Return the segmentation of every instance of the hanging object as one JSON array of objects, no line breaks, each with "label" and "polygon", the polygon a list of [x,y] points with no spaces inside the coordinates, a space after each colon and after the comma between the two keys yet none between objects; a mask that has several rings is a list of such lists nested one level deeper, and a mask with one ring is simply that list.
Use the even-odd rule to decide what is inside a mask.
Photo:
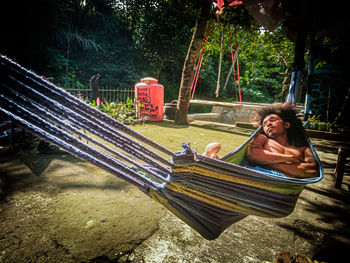
[{"label": "hanging object", "polygon": [[319,167],[319,175],[313,178],[301,179],[272,174],[268,170],[258,171],[242,166],[249,143],[260,133],[261,127],[255,131],[247,141],[237,149],[220,159],[210,158],[193,151],[188,143],[183,144],[184,151],[173,152],[135,131],[113,118],[26,69],[1,55],[0,60],[0,112],[27,130],[60,147],[81,159],[91,163],[136,186],[147,195],[162,204],[205,238],[210,240],[218,237],[227,227],[249,215],[278,218],[289,215],[293,211],[300,194],[306,184],[320,181],[323,177],[323,168],[304,130],[302,136],[306,139]]},{"label": "hanging object", "polygon": [[206,44],[208,39],[212,24],[212,20],[208,25],[205,38],[203,42],[202,47],[200,51],[199,57],[197,61],[197,66],[196,64],[195,73],[192,82],[191,86],[191,90],[192,96],[191,94],[191,99],[193,99],[199,75],[202,63],[204,51],[205,51]]},{"label": "hanging object", "polygon": [[217,85],[215,94],[217,98],[218,96],[219,98],[220,84],[221,68],[222,62],[223,46],[224,41],[225,27],[225,23],[221,32],[221,36],[220,51],[219,63],[218,72]]},{"label": "hanging object", "polygon": [[238,54],[238,52],[240,48],[240,44],[239,42],[238,46],[233,56],[232,43],[231,41],[231,58],[233,62],[232,63],[229,72],[228,72],[224,86],[224,91],[227,87],[228,83],[231,76],[232,75],[233,75],[234,81],[234,88],[236,96],[236,101],[238,101],[238,96],[236,84],[236,76],[234,68],[234,64],[236,61]]},{"label": "hanging object", "polygon": [[[239,96],[239,100],[240,104],[242,102],[241,93],[240,78],[239,66],[238,53],[237,54],[236,58],[237,64],[237,74],[238,80]],[[237,37],[237,33],[235,28],[235,38],[236,52],[238,52]]]},{"label": "hanging object", "polygon": [[[238,45],[237,42],[236,27],[234,32],[235,36],[235,53],[233,56],[233,48],[232,39],[232,35],[231,33],[230,40],[230,47],[231,53],[232,65],[228,76],[226,82],[228,82],[231,72],[233,72],[234,84],[234,88],[236,96],[236,102],[242,103],[240,84],[239,67],[238,57],[238,53],[240,46],[240,42]],[[235,69],[235,63],[237,63],[236,68],[237,66],[238,80],[239,93],[238,95],[237,88],[236,78]],[[227,83],[225,83],[225,88],[227,84]],[[240,106],[242,105],[237,105]]]}]

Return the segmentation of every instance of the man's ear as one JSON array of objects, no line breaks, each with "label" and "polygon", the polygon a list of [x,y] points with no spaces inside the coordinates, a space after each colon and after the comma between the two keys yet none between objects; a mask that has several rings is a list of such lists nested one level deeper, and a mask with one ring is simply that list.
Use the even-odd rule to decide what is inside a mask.
[{"label": "man's ear", "polygon": [[286,122],[284,123],[285,127],[286,128],[288,128],[286,129],[290,128],[291,124],[290,122]]}]

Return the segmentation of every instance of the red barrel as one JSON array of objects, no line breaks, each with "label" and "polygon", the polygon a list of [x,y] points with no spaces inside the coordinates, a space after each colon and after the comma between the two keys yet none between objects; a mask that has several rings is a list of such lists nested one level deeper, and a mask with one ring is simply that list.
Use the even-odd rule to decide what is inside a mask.
[{"label": "red barrel", "polygon": [[147,117],[152,121],[159,121],[163,120],[163,115],[164,93],[164,87],[160,84],[158,84],[158,80],[150,77],[142,78],[140,82],[135,85],[135,98],[137,104],[143,104],[143,107],[137,107],[137,112],[141,114],[142,118]]}]

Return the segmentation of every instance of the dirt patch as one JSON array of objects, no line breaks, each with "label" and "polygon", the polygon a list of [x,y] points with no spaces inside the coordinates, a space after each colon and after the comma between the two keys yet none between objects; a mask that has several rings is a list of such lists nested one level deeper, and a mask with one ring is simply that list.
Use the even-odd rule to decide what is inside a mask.
[{"label": "dirt patch", "polygon": [[1,203],[0,242],[2,253],[0,257],[0,262],[66,262],[73,261],[77,262],[93,260],[100,257],[114,259],[131,250],[158,229],[158,221],[164,214],[164,209],[136,188],[121,180],[68,154],[50,155],[35,154],[30,156],[23,156],[19,158],[3,159],[0,166],[0,171],[2,175],[2,189],[6,202]]},{"label": "dirt patch", "polygon": [[[0,209],[0,247],[1,251],[0,262],[107,262],[121,260],[159,229],[159,222],[167,213],[165,209],[134,186],[108,173],[65,152],[60,152],[56,154],[40,154],[34,149],[23,151],[15,155],[1,154],[0,167],[1,200]],[[217,139],[218,135],[217,131],[204,129],[200,127],[176,126],[169,122],[133,126],[133,128],[173,151],[182,150],[180,146],[181,142],[191,141],[193,147],[202,152],[206,144]],[[239,139],[232,143],[227,140],[227,146],[223,152],[232,150],[232,145],[238,144],[245,140],[245,136],[237,136]]]}]

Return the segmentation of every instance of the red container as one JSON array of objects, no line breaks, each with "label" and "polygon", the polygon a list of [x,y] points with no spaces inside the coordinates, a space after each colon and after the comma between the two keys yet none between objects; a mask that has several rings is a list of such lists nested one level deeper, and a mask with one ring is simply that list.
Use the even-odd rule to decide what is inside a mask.
[{"label": "red container", "polygon": [[164,93],[164,87],[160,84],[158,84],[158,80],[150,77],[142,78],[140,82],[135,85],[135,98],[137,104],[143,104],[143,107],[137,108],[137,112],[141,114],[142,118],[147,117],[152,121],[159,121],[163,120],[163,115]]}]

